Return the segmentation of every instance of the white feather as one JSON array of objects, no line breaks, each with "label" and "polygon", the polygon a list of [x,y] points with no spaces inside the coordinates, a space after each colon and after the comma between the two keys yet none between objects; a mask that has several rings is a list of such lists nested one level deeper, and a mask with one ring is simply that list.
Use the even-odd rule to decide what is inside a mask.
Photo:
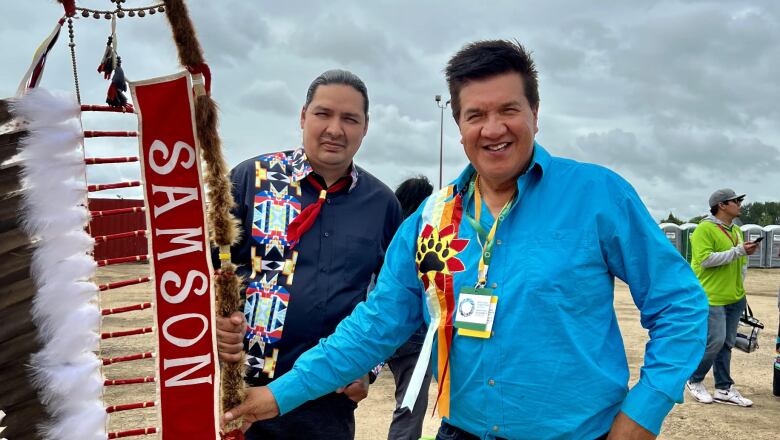
[{"label": "white feather", "polygon": [[71,401],[63,409],[60,416],[55,418],[53,422],[42,429],[42,435],[45,440],[106,440],[107,436],[105,429],[107,422],[108,416],[103,406],[99,401],[95,402],[83,402]]},{"label": "white feather", "polygon": [[78,179],[83,186],[86,169],[82,153],[77,150],[65,156],[59,157],[59,161],[38,162],[25,168],[22,174],[25,183],[28,183],[28,187],[33,187],[43,189],[52,187],[72,179]]},{"label": "white feather", "polygon": [[80,148],[83,138],[83,134],[80,123],[74,119],[54,125],[40,126],[31,128],[27,135],[22,141],[24,147],[20,153],[22,159],[28,160],[41,159],[45,158],[45,155],[54,156],[65,154],[75,149]]},{"label": "white feather", "polygon": [[77,117],[80,112],[80,106],[72,93],[57,91],[50,91],[46,89],[38,87],[30,90],[23,98],[13,100],[11,107],[14,114],[24,119],[29,123],[34,124],[50,124]]},{"label": "white feather", "polygon": [[96,285],[89,281],[80,281],[76,282],[72,282],[65,286],[50,284],[43,285],[39,287],[33,300],[33,304],[40,302],[63,300],[63,296],[69,301],[78,301],[84,304],[92,300],[97,299],[97,293],[98,289]]},{"label": "white feather", "polygon": [[85,228],[89,215],[85,208],[76,208],[64,209],[60,211],[58,216],[51,216],[45,217],[40,215],[36,218],[30,218],[29,216],[41,213],[35,213],[30,210],[25,210],[23,215],[27,216],[22,223],[22,227],[33,237],[40,238],[57,239],[57,237],[75,230],[74,226],[81,226]]},{"label": "white feather", "polygon": [[84,153],[80,145],[74,145],[70,148],[55,154],[50,151],[46,160],[40,161],[36,160],[41,158],[32,154],[28,147],[16,156],[16,158],[27,160],[24,173],[46,169],[53,169],[55,164],[57,167],[64,166],[79,165],[84,166]]},{"label": "white feather", "polygon": [[47,270],[57,262],[78,254],[85,255],[93,250],[94,240],[90,235],[83,231],[61,234],[56,241],[52,240],[41,240],[36,245],[36,251],[33,256],[31,268],[34,273],[41,273]]},{"label": "white feather", "polygon": [[67,303],[72,303],[74,308],[81,307],[97,300],[97,294],[98,290],[96,284],[89,282],[77,282],[64,285],[49,284],[38,289],[33,299],[32,314],[39,326],[43,327],[45,324],[39,320],[46,319],[51,315],[52,311],[58,310],[63,302],[63,298],[67,298]]},{"label": "white feather", "polygon": [[[91,323],[95,323],[94,316],[99,313],[95,304],[97,297],[97,286],[88,282],[66,284],[62,287],[55,285],[49,285],[39,289],[33,301],[32,314],[39,328],[39,337],[43,342],[48,341],[62,331],[60,326],[68,325],[68,319],[67,315],[76,311]],[[87,328],[93,331],[98,331],[97,327],[93,326]],[[89,306],[93,309],[82,309]],[[82,326],[78,321],[76,324]]]},{"label": "white feather", "polygon": [[[96,333],[82,329],[76,331],[62,331],[47,341],[46,344],[39,353],[45,358],[51,359],[55,362],[65,362],[70,361],[84,350],[97,351],[100,338]],[[56,368],[56,363],[51,367]]]},{"label": "white feather", "polygon": [[[51,193],[43,194],[34,194],[27,192],[24,197],[27,205],[22,211],[23,217],[22,226],[25,231],[32,236],[37,237],[43,235],[48,236],[64,234],[76,230],[81,226],[86,227],[89,217],[89,213],[85,207],[72,204],[68,207],[61,207],[59,203],[42,204],[50,201],[54,198]],[[71,191],[65,187],[61,193],[62,200],[79,201],[85,198],[86,190],[77,190]],[[62,186],[68,187],[67,183]]]},{"label": "white feather", "polygon": [[69,283],[75,281],[85,281],[94,275],[97,266],[94,260],[90,256],[84,255],[77,255],[56,262],[46,271],[42,273],[36,273],[35,275],[38,280],[40,285],[58,285],[64,287],[64,283]]},{"label": "white feather", "polygon": [[105,440],[107,415],[100,399],[103,386],[99,360],[93,351],[97,350],[100,338],[97,332],[100,321],[100,311],[96,303],[97,286],[88,281],[94,276],[97,265],[89,253],[95,243],[84,231],[89,219],[83,155],[83,135],[79,118],[80,106],[71,96],[36,88],[12,104],[15,113],[25,120],[30,134],[22,140],[20,152],[17,156],[23,167],[22,178],[24,201],[22,226],[28,234],[39,240],[34,251],[31,273],[37,288],[32,310],[33,320],[39,328],[39,339],[45,344],[31,359],[35,383],[52,419],[41,431],[44,438],[55,440]]},{"label": "white feather", "polygon": [[[98,331],[101,313],[97,306],[93,304],[85,304],[75,308],[64,306],[47,310],[38,309],[32,311],[39,317],[46,316],[47,319],[41,321],[39,325],[39,339],[44,343],[50,344],[54,341],[62,341],[62,345],[70,345],[71,347],[79,342],[73,340],[79,337],[89,336]],[[62,351],[58,347],[56,351]],[[62,329],[69,329],[63,332]]]},{"label": "white feather", "polygon": [[101,362],[93,353],[83,353],[70,363],[60,363],[56,369],[49,368],[52,362],[59,363],[59,359],[50,359],[42,354],[38,353],[31,357],[31,363],[34,368],[33,382],[42,389],[41,396],[42,403],[47,404],[57,399],[93,400],[101,398],[103,380],[100,371]]}]

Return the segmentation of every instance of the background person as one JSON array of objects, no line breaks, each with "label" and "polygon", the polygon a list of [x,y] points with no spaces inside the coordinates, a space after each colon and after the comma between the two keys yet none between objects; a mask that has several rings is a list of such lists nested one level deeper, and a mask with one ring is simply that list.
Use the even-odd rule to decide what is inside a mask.
[{"label": "background person", "polygon": [[[401,408],[403,398],[409,385],[415,364],[420,354],[427,327],[423,325],[386,361],[393,374],[396,388],[395,392],[396,406],[388,434],[388,440],[418,440],[422,434],[423,422],[428,402],[428,394],[432,373],[430,367],[426,369],[420,386],[421,390],[411,411],[407,408]],[[405,180],[395,189],[395,194],[399,201],[405,219],[412,215],[420,205],[433,191],[433,187],[425,176],[420,176]]]},{"label": "background person", "polygon": [[[705,353],[698,366],[686,383],[686,388],[695,399],[703,404],[715,402],[748,407],[754,403],[746,398],[736,389],[730,372],[731,354],[736,338],[738,324],[746,305],[744,282],[747,272],[747,257],[757,250],[758,244],[750,242],[744,243],[741,228],[732,222],[740,216],[744,194],[738,196],[731,188],[716,190],[709,198],[710,214],[701,221],[691,236],[692,254],[691,265],[708,298],[709,308],[707,327],[707,341]],[[709,393],[702,381],[711,368],[714,372],[715,390],[714,396]]]}]

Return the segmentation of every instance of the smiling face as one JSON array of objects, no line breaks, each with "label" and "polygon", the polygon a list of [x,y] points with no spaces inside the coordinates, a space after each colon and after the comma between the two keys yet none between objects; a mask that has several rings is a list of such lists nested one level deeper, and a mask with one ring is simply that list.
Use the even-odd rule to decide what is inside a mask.
[{"label": "smiling face", "polygon": [[533,154],[534,137],[538,131],[537,118],[538,108],[531,108],[524,92],[523,78],[517,73],[510,72],[481,79],[471,80],[462,87],[459,94],[461,108],[458,123],[461,134],[461,141],[468,159],[480,175],[480,179],[499,185],[514,181],[527,166]]},{"label": "smiling face", "polygon": [[338,84],[318,86],[310,103],[302,109],[300,122],[303,133],[303,145],[306,155],[314,170],[320,173],[345,172],[356,154],[367,131],[368,123],[364,108],[364,99],[360,92],[351,86]]}]

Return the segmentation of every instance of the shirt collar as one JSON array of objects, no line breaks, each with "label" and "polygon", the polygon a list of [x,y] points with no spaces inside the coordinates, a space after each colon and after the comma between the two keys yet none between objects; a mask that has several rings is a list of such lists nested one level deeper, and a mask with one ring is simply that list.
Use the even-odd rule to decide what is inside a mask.
[{"label": "shirt collar", "polygon": [[[522,176],[532,170],[543,175],[544,169],[546,169],[549,165],[551,158],[550,154],[540,145],[536,142],[534,142],[534,151],[529,165],[526,172],[520,175]],[[470,182],[476,170],[470,162],[454,182],[455,188],[455,192],[459,192],[467,190]],[[518,178],[518,188],[519,186],[519,176]]]},{"label": "shirt collar", "polygon": [[[291,157],[291,164],[293,168],[292,179],[293,182],[299,182],[313,172],[313,170],[307,158],[303,147],[300,147],[293,151]],[[357,166],[355,166],[354,161],[350,164],[349,173],[351,181],[348,191],[349,193],[356,187],[360,173]]]}]

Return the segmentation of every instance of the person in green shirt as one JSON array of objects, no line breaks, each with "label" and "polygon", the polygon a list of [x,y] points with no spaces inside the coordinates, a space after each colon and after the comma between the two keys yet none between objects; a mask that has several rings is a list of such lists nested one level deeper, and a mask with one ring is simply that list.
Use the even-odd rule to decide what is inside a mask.
[{"label": "person in green shirt", "polygon": [[[691,265],[709,300],[707,343],[704,355],[698,367],[687,382],[686,387],[696,400],[702,403],[723,403],[747,407],[753,405],[752,401],[742,396],[734,386],[734,382],[730,374],[731,351],[735,343],[738,323],[746,305],[744,279],[747,272],[747,255],[751,255],[757,250],[758,244],[753,242],[743,242],[741,229],[732,221],[741,215],[741,205],[745,195],[738,195],[731,189],[719,189],[709,197],[710,215],[704,218],[691,236],[692,252]],[[712,367],[716,388],[714,396],[710,394],[703,383],[704,378]]]}]

